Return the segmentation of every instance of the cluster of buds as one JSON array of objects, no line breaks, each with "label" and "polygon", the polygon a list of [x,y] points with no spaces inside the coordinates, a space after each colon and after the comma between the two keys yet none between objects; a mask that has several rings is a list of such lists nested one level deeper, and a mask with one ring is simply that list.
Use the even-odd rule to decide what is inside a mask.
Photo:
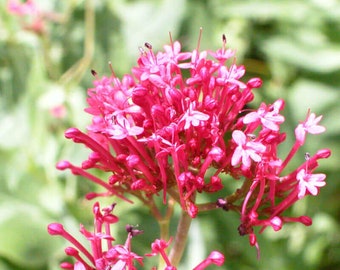
[{"label": "cluster of buds", "polygon": [[[258,78],[252,78],[245,82],[241,80],[245,73],[245,68],[236,64],[234,60],[234,51],[226,48],[226,39],[223,34],[223,47],[215,52],[199,50],[199,42],[196,49],[191,52],[181,52],[181,44],[176,41],[164,46],[164,51],[155,54],[150,43],[145,43],[145,49],[141,48],[137,66],[132,69],[132,74],[125,75],[121,80],[117,78],[111,66],[111,76],[99,78],[96,72],[91,71],[95,78],[94,87],[88,90],[88,106],[85,111],[93,116],[92,122],[86,133],[72,127],[65,132],[66,138],[85,145],[92,152],[80,167],[63,160],[56,165],[59,170],[70,169],[74,174],[82,176],[103,187],[103,193],[89,193],[86,198],[91,199],[101,196],[115,196],[127,201],[131,202],[129,194],[138,198],[146,205],[153,209],[155,197],[161,196],[165,205],[169,198],[178,202],[180,206],[191,218],[195,218],[199,212],[219,208],[236,211],[241,214],[239,230],[240,235],[249,235],[250,244],[259,248],[253,228],[260,225],[261,231],[270,225],[277,232],[285,222],[300,222],[307,226],[311,224],[311,219],[305,216],[297,217],[285,216],[285,210],[307,195],[317,195],[320,187],[324,186],[325,174],[313,174],[318,165],[318,160],[329,157],[330,153],[328,149],[319,150],[315,155],[306,154],[301,165],[295,169],[285,173],[288,164],[304,143],[307,133],[320,134],[326,129],[318,124],[322,117],[316,117],[314,113],[308,112],[305,120],[298,125],[295,131],[296,141],[286,158],[282,159],[278,156],[278,147],[285,139],[286,135],[279,130],[285,119],[279,112],[285,107],[282,98],[269,105],[262,103],[258,109],[254,110],[244,107],[255,98],[251,90],[261,87],[262,81]],[[201,193],[215,193],[229,184],[222,175],[229,175],[236,180],[243,179],[243,186],[231,194],[227,194],[216,202],[196,203],[197,196]],[[110,173],[107,179],[101,179],[90,173],[88,169],[96,169]],[[230,59],[230,65],[225,64]]]},{"label": "cluster of buds", "polygon": [[[131,251],[131,242],[132,238],[144,232],[137,229],[130,225],[125,226],[128,234],[124,245],[119,244],[113,245],[115,240],[111,233],[111,225],[119,221],[118,217],[112,214],[115,204],[100,210],[100,205],[97,201],[93,206],[94,222],[94,231],[93,233],[85,229],[83,225],[80,226],[80,231],[83,235],[90,243],[91,249],[90,251],[69,233],[64,228],[62,224],[56,223],[52,223],[48,225],[48,233],[51,235],[57,235],[62,237],[68,241],[74,246],[65,247],[65,253],[76,260],[75,264],[68,262],[64,262],[59,266],[63,269],[86,270],[122,270],[126,269],[131,270],[136,270],[134,263],[136,260],[142,267],[144,258]],[[169,245],[171,241],[167,241],[156,239],[151,246],[152,253],[144,255],[149,256],[161,255],[166,264],[165,270],[176,270],[176,267],[172,265],[165,251]],[[221,266],[224,261],[224,255],[214,250],[204,261],[194,268],[194,270],[202,270],[212,264]]]}]

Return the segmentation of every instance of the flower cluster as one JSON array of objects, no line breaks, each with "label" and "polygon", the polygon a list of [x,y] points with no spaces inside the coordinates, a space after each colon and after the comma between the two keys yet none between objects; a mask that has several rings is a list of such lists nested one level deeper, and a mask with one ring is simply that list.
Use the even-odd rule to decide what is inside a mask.
[{"label": "flower cluster", "polygon": [[[164,47],[165,51],[155,55],[150,44],[145,44],[147,51],[141,50],[141,55],[138,61],[138,67],[133,68],[132,75],[125,75],[121,81],[112,73],[111,77],[98,78],[94,83],[95,87],[88,90],[88,107],[86,111],[94,116],[86,134],[73,127],[65,132],[65,136],[75,142],[84,144],[93,151],[81,168],[64,161],[58,164],[59,169],[71,169],[74,173],[83,175],[100,184],[107,190],[106,195],[116,195],[123,197],[126,191],[146,200],[162,191],[165,203],[167,191],[178,200],[183,209],[193,217],[197,215],[198,209],[195,203],[196,194],[204,192],[211,193],[223,188],[220,172],[233,173],[241,169],[235,168],[237,157],[231,159],[235,146],[233,141],[226,142],[226,138],[234,129],[241,129],[239,121],[240,113],[245,105],[253,99],[252,88],[261,86],[261,79],[254,78],[245,83],[239,81],[245,72],[244,67],[233,64],[228,68],[224,63],[235,54],[225,47],[225,41],[222,49],[208,53],[218,61],[209,60],[207,51],[181,52],[181,45],[177,41]],[[102,181],[85,171],[94,167],[112,174],[107,181]],[[207,169],[215,167],[216,171],[210,179],[206,178]],[[190,74],[189,78],[184,77],[185,72]],[[250,165],[249,159],[242,158],[247,161],[246,165]],[[251,152],[250,147],[244,154]],[[261,145],[261,149],[266,147]]]},{"label": "flower cluster", "polygon": [[[307,195],[317,195],[320,187],[325,185],[325,175],[312,173],[318,166],[318,160],[329,157],[330,153],[328,149],[320,150],[313,155],[307,153],[301,165],[294,169],[286,167],[304,143],[307,133],[314,134],[322,133],[325,128],[319,124],[322,116],[316,117],[314,113],[308,112],[305,120],[298,125],[295,131],[296,141],[286,158],[282,159],[278,156],[278,147],[285,139],[286,135],[279,130],[285,119],[280,113],[284,107],[284,100],[280,99],[268,105],[263,103],[255,110],[245,109],[246,105],[253,100],[252,89],[261,87],[262,82],[258,77],[242,82],[246,69],[233,61],[234,51],[226,48],[226,40],[223,35],[223,47],[215,52],[199,50],[199,46],[191,52],[182,52],[180,43],[176,41],[164,47],[164,51],[155,54],[150,43],[145,43],[145,49],[141,48],[137,66],[132,69],[132,74],[125,75],[121,80],[116,77],[113,70],[111,76],[99,78],[96,72],[91,71],[95,77],[94,88],[89,89],[86,112],[94,116],[86,134],[75,128],[68,129],[65,133],[66,138],[85,145],[92,151],[88,158],[79,167],[67,161],[58,162],[57,169],[70,169],[74,174],[83,176],[103,187],[105,191],[101,193],[91,193],[87,195],[88,200],[100,196],[116,196],[130,202],[125,194],[131,194],[143,201],[148,206],[154,206],[153,199],[161,194],[166,205],[169,197],[177,201],[181,207],[191,218],[195,218],[199,211],[221,208],[225,210],[234,210],[241,213],[240,235],[249,235],[250,244],[258,247],[253,227],[260,226],[262,231],[269,226],[278,231],[285,222],[300,222],[307,226],[311,224],[311,219],[305,216],[297,217],[284,216],[285,210]],[[195,200],[199,193],[213,193],[219,191],[229,184],[220,177],[225,173],[236,179],[244,179],[242,187],[215,202],[198,205]],[[87,170],[96,169],[110,173],[106,180],[100,179]]]},{"label": "flower cluster", "polygon": [[[131,243],[132,238],[144,232],[139,230],[130,225],[125,226],[128,234],[126,241],[123,245],[113,245],[114,239],[111,234],[111,224],[118,222],[118,217],[112,214],[115,204],[102,209],[97,201],[93,206],[94,222],[94,232],[87,231],[82,224],[79,230],[90,243],[91,251],[87,250],[81,243],[65,230],[61,224],[57,223],[52,223],[48,225],[48,233],[51,235],[57,235],[61,236],[70,242],[74,246],[65,247],[65,253],[76,260],[74,264],[67,262],[61,263],[60,267],[63,269],[86,270],[107,270],[111,269],[120,270],[126,269],[131,270],[137,270],[133,263],[136,261],[143,267],[143,257],[132,252]],[[166,264],[166,270],[177,270],[171,263],[165,251],[170,243],[163,240],[156,239],[151,245],[152,253],[144,255],[149,256],[161,255]],[[221,253],[214,251],[202,262],[194,270],[202,270],[211,264],[222,265],[224,261],[224,257]],[[82,253],[83,257],[79,254]]]},{"label": "flower cluster", "polygon": [[9,13],[19,17],[21,19],[24,29],[31,31],[37,34],[41,34],[45,33],[46,29],[46,21],[60,21],[60,15],[52,12],[48,12],[42,11],[37,3],[33,0],[19,1],[21,0],[7,0],[7,10]]}]

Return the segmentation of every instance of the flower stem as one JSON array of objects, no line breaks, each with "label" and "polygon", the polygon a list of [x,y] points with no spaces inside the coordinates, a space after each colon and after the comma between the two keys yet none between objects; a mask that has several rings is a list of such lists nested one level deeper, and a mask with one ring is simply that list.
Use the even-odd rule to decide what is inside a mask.
[{"label": "flower stem", "polygon": [[191,223],[192,219],[186,212],[182,210],[180,219],[178,225],[176,234],[174,244],[170,252],[169,257],[170,260],[172,265],[176,267],[180,261],[183,254],[185,248],[188,235],[188,233]]},{"label": "flower stem", "polygon": [[[166,240],[166,242],[169,238],[169,227],[171,218],[173,214],[175,202],[171,197],[168,202],[168,207],[165,216],[161,218],[157,218],[160,229],[160,239]],[[164,269],[166,266],[166,264],[162,257],[160,255],[158,266],[157,270],[158,269]]]}]

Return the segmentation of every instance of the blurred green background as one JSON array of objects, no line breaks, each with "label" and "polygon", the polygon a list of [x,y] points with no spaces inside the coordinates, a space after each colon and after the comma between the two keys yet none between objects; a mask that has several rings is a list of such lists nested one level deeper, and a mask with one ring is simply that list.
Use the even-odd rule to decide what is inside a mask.
[{"label": "blurred green background", "polygon": [[[237,50],[237,63],[246,65],[247,77],[259,76],[264,80],[263,88],[256,90],[254,107],[263,101],[271,103],[280,97],[286,100],[284,129],[287,133],[287,143],[282,149],[282,159],[293,141],[294,129],[299,120],[303,120],[309,107],[314,113],[324,115],[322,124],[328,128],[325,134],[309,137],[303,151],[312,153],[321,148],[329,148],[333,151],[330,159],[321,161],[318,171],[327,173],[327,186],[322,188],[319,196],[306,198],[291,209],[294,215],[309,214],[315,223],[310,228],[299,224],[287,224],[282,231],[274,233],[269,229],[259,237],[261,260],[256,260],[256,249],[249,247],[247,238],[238,236],[239,215],[219,211],[201,214],[193,223],[186,256],[180,269],[190,269],[214,248],[226,253],[226,265],[220,269],[310,269],[340,269],[340,183],[339,179],[340,143],[340,1],[334,0],[275,1],[255,0],[251,1],[193,0],[96,0],[63,0],[35,1],[43,14],[44,31],[39,33],[27,29],[33,19],[28,16],[20,17],[8,13],[5,0],[0,0],[0,259],[0,270],[58,269],[59,262],[64,259],[64,241],[46,234],[47,223],[58,221],[78,236],[79,223],[92,226],[91,204],[82,197],[93,187],[85,180],[55,169],[56,162],[64,158],[79,164],[87,155],[85,148],[64,139],[63,133],[66,128],[74,126],[84,130],[91,119],[83,110],[86,105],[86,89],[92,86],[93,77],[89,71],[94,68],[100,75],[111,74],[107,63],[111,61],[117,76],[129,72],[139,53],[138,47],[148,41],[156,51],[169,42],[169,30],[173,38],[181,41],[185,50],[193,50],[197,45],[199,28],[204,27],[200,50],[216,50],[222,46],[221,35],[226,34],[229,47]],[[146,232],[134,240],[135,251],[143,254],[149,251],[152,234],[158,227],[145,210],[122,203],[116,207],[121,220],[116,229],[117,241],[125,241],[124,224],[137,224]]]}]

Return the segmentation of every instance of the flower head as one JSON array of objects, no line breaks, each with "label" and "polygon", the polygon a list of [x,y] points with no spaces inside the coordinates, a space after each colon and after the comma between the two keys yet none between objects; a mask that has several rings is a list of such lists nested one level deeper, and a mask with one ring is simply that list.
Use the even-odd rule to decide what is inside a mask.
[{"label": "flower head", "polygon": [[[260,78],[252,78],[244,83],[245,68],[234,63],[227,65],[227,61],[235,52],[225,48],[226,40],[223,36],[223,47],[215,52],[199,51],[198,47],[191,52],[182,52],[180,43],[176,41],[164,47],[164,51],[155,53],[150,43],[145,43],[145,49],[140,49],[140,55],[131,73],[118,80],[113,71],[111,76],[98,78],[96,72],[91,72],[95,76],[94,87],[88,90],[88,107],[86,111],[94,117],[86,133],[72,127],[65,132],[65,137],[88,147],[92,152],[80,167],[64,161],[58,164],[58,169],[70,169],[74,174],[81,175],[105,189],[102,193],[90,193],[86,198],[94,198],[98,196],[117,196],[131,203],[125,194],[131,194],[146,204],[157,218],[162,219],[153,199],[162,193],[164,205],[171,196],[170,208],[174,199],[192,219],[203,209],[220,207],[225,210],[233,210],[241,214],[239,230],[240,235],[248,235],[250,244],[256,247],[259,255],[259,246],[254,230],[255,225],[261,227],[260,232],[269,227],[278,232],[286,222],[298,222],[310,226],[308,217],[300,218],[286,216],[285,211],[306,194],[316,195],[325,183],[325,174],[310,174],[318,165],[318,159],[329,157],[330,151],[326,149],[317,152],[292,171],[283,173],[290,161],[304,142],[307,133],[320,134],[325,128],[317,124],[322,119],[309,112],[306,120],[295,129],[296,141],[286,158],[279,157],[279,146],[287,136],[279,130],[285,119],[280,113],[284,106],[282,98],[269,105],[262,103],[259,108],[244,115],[246,105],[254,99],[253,89],[262,86]],[[98,264],[109,262],[122,269],[136,260],[141,261],[137,254],[132,253],[128,244],[113,247],[111,243],[106,254],[100,248],[92,260]],[[223,190],[225,183],[220,176],[223,172],[237,179],[243,179],[243,186],[216,203],[198,204],[196,200],[200,193],[212,193]],[[165,252],[169,242],[157,239],[152,246],[152,255],[160,254],[169,269],[175,269]],[[99,230],[100,225],[94,233],[81,230],[89,241],[113,241],[108,232]],[[220,265],[225,258],[218,253],[212,253],[198,270],[212,263]],[[96,220],[101,224],[116,221],[112,216],[102,216],[96,208]],[[89,170],[96,169],[110,174],[106,179],[100,179]]]},{"label": "flower head", "polygon": [[[52,223],[48,225],[48,232],[52,235],[59,235],[69,241],[73,246],[65,248],[66,255],[73,257],[76,261],[74,265],[67,263],[62,263],[62,268],[69,269],[96,269],[100,270],[113,269],[136,269],[134,266],[134,261],[136,261],[143,266],[143,257],[138,255],[131,251],[131,238],[139,234],[129,226],[128,235],[127,239],[124,245],[113,245],[114,238],[111,236],[110,225],[118,222],[118,218],[112,214],[115,204],[102,209],[97,201],[93,206],[94,222],[94,232],[87,231],[83,225],[80,226],[80,231],[91,244],[91,249],[89,250],[64,229],[63,225],[56,223]],[[88,262],[82,257],[80,253],[87,258]],[[106,250],[103,249],[105,244],[107,246]]]}]

